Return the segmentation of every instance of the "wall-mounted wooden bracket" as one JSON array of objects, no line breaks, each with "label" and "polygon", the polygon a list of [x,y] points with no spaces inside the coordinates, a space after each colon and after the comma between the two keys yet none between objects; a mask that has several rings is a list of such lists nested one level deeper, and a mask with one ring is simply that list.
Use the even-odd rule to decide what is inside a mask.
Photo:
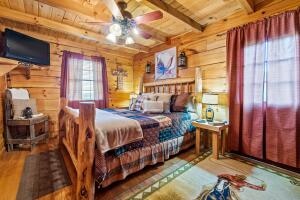
[{"label": "wall-mounted wooden bracket", "polygon": [[23,67],[25,72],[25,76],[28,81],[31,77],[30,71],[32,66],[34,65],[32,64],[23,62],[19,62],[19,65],[17,66]]}]

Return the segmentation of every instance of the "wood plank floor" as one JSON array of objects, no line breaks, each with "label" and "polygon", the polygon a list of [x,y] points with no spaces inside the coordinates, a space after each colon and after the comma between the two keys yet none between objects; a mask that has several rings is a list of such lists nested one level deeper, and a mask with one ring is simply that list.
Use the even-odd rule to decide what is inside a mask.
[{"label": "wood plank floor", "polygon": [[[113,184],[103,189],[96,191],[95,199],[100,200],[104,200],[125,199],[134,194],[142,188],[151,184],[163,176],[169,173],[173,170],[179,167],[195,158],[194,150],[192,147],[191,149],[184,151],[178,155],[171,158],[163,164],[159,164],[147,167],[142,171],[129,176],[127,179]],[[57,140],[52,140],[45,144],[41,144],[34,148],[31,152],[27,150],[23,151],[5,152],[0,157],[0,200],[14,200],[16,197],[22,173],[24,162],[28,155],[46,151],[57,148]],[[69,186],[41,198],[41,200],[68,200],[68,199],[72,200],[72,186]],[[74,175],[70,169],[69,172],[72,180]],[[68,169],[72,168],[66,160],[66,165]]]}]

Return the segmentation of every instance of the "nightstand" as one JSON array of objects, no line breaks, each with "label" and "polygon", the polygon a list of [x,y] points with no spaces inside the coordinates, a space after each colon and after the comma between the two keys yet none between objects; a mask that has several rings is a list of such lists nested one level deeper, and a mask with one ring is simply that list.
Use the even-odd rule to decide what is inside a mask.
[{"label": "nightstand", "polygon": [[201,152],[200,148],[201,140],[201,129],[208,130],[212,135],[212,144],[213,158],[218,159],[219,157],[219,149],[221,146],[221,151],[222,155],[224,155],[226,146],[226,139],[228,124],[223,125],[219,126],[215,126],[208,123],[202,123],[195,121],[191,123],[195,128],[196,126],[196,154],[198,154],[198,156]]}]

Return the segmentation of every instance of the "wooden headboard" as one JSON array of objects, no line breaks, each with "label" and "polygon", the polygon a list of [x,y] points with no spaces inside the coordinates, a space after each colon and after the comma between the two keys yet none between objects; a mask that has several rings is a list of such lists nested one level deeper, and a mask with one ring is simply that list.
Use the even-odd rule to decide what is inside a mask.
[{"label": "wooden headboard", "polygon": [[144,91],[145,92],[165,93],[181,94],[182,93],[190,93],[194,94],[195,90],[195,78],[178,78],[174,79],[171,79],[163,80],[147,83],[143,83]]}]

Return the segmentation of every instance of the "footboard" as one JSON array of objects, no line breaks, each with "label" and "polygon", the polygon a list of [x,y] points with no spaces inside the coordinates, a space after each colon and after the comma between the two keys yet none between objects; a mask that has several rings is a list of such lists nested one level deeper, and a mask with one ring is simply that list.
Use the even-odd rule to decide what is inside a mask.
[{"label": "footboard", "polygon": [[89,200],[94,199],[95,182],[93,172],[95,145],[95,107],[94,103],[80,103],[79,113],[65,106],[67,101],[62,100],[61,105],[61,110],[59,118],[60,128],[60,141],[65,147],[68,153],[76,171],[76,178],[74,187],[75,191],[75,200],[83,199],[87,199]]}]

